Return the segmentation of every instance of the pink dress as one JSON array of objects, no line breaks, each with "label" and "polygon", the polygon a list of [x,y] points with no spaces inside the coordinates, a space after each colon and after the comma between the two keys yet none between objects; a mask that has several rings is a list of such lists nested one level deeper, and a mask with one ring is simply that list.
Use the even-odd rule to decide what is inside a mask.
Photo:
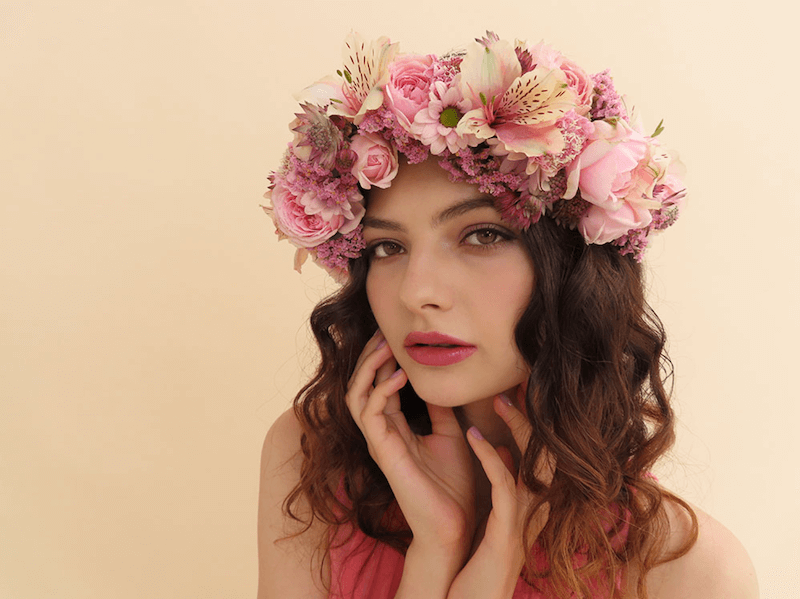
[{"label": "pink dress", "polygon": [[[404,556],[393,548],[365,535],[361,530],[357,530],[352,538],[345,544],[340,547],[332,547],[330,552],[331,568],[331,590],[328,599],[392,599],[398,589],[402,576],[404,564]],[[531,587],[520,575],[512,599],[548,599],[549,594],[544,594]],[[348,537],[352,527],[348,524],[338,528],[331,527],[330,538],[338,544]],[[623,546],[627,535],[628,527],[626,523],[611,543],[616,548]],[[351,505],[346,496],[342,477],[336,496],[347,506]],[[537,565],[542,566],[543,555],[536,555]],[[617,587],[622,583],[622,572],[617,578]],[[605,597],[607,593],[599,591],[597,597]]]}]

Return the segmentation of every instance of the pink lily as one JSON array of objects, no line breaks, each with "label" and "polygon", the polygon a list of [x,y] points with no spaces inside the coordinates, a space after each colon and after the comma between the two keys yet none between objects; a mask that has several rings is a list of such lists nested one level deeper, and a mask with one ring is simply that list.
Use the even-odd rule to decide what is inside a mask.
[{"label": "pink lily", "polygon": [[343,51],[344,70],[338,72],[338,76],[328,76],[310,86],[295,96],[298,101],[311,103],[320,106],[328,106],[328,115],[342,115],[359,124],[367,111],[377,109],[383,104],[384,96],[383,89],[389,78],[388,65],[400,49],[398,44],[391,44],[388,38],[384,36],[374,41],[367,43],[360,34],[351,31],[345,40]]},{"label": "pink lily", "polygon": [[576,109],[576,95],[568,86],[565,74],[559,69],[550,69],[539,66],[524,74],[513,46],[508,42],[491,36],[469,46],[461,65],[461,86],[464,97],[470,99],[473,107],[460,121],[457,132],[462,135],[473,135],[480,141],[496,136],[508,153],[519,153],[529,157],[560,153],[564,147],[563,135],[555,123],[571,109]]}]

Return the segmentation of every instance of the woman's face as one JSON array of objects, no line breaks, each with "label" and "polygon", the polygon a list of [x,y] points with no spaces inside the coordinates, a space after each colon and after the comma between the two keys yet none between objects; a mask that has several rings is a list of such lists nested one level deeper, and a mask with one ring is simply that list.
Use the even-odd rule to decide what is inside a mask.
[{"label": "woman's face", "polygon": [[452,183],[435,158],[416,165],[403,164],[389,189],[371,189],[363,225],[370,263],[366,287],[371,309],[399,365],[405,370],[417,394],[427,402],[443,406],[456,406],[487,398],[516,386],[526,379],[528,371],[514,341],[514,327],[530,299],[534,283],[534,267],[519,238],[519,231],[504,222],[493,206],[492,197],[465,183]]}]

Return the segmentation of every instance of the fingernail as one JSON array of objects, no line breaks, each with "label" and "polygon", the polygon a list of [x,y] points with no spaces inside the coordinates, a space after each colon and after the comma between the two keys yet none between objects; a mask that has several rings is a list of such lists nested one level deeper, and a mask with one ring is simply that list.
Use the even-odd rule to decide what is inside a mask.
[{"label": "fingernail", "polygon": [[387,342],[385,338],[384,338],[377,344],[376,349],[379,349],[383,347]]},{"label": "fingernail", "polygon": [[400,375],[403,371],[403,370],[404,369],[400,368],[394,372],[390,377],[391,378],[395,378]]},{"label": "fingernail", "polygon": [[513,402],[512,401],[506,394],[502,393],[499,397],[504,404],[508,406],[513,406]]},{"label": "fingernail", "polygon": [[481,440],[485,439],[484,438],[480,432],[477,427],[473,426],[467,431],[475,438]]}]

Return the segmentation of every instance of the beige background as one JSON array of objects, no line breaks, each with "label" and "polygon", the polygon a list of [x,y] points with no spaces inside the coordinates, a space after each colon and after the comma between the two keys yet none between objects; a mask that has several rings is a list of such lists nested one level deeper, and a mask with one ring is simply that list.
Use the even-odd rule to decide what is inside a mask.
[{"label": "beige background", "polygon": [[269,221],[257,205],[290,134],[286,126],[296,108],[290,94],[339,67],[340,43],[351,26],[371,38],[386,33],[406,51],[441,52],[492,29],[505,38],[544,39],[594,73],[611,66],[618,87],[641,106],[649,129],[665,118],[664,140],[678,149],[689,170],[691,201],[681,221],[655,244],[649,255],[651,296],[670,333],[680,427],[675,453],[659,472],[672,487],[716,516],[743,540],[757,566],[764,598],[799,597],[797,392],[800,269],[795,230],[798,221],[796,32],[784,0],[765,0],[748,9],[686,0],[609,3],[570,0],[527,2],[299,2],[277,11],[272,2],[163,0],[0,3],[0,550],[0,597],[12,599],[254,598],[256,583],[255,529],[259,451],[265,432],[306,378],[313,356],[304,322],[312,306],[333,284],[312,266],[301,277],[291,271],[292,247],[275,241]]}]

